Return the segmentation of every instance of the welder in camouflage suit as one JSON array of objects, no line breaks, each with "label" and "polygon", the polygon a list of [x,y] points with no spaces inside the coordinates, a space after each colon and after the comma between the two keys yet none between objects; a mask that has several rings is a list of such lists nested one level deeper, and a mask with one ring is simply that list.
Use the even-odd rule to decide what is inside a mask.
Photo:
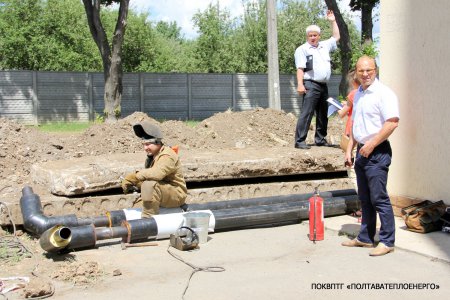
[{"label": "welder in camouflage suit", "polygon": [[137,189],[141,191],[141,198],[143,202],[142,218],[148,218],[159,213],[159,206],[169,208],[182,206],[185,202],[187,194],[187,189],[178,155],[171,147],[164,145],[162,141],[163,135],[158,126],[154,125],[147,121],[144,121],[133,126],[134,133],[142,139],[147,156],[144,169],[126,175],[122,182],[122,188],[125,194],[133,191]]}]

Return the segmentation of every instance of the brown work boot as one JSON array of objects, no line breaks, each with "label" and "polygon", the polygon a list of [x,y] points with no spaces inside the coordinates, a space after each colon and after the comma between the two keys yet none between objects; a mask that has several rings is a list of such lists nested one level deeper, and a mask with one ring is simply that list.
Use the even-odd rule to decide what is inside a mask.
[{"label": "brown work boot", "polygon": [[385,243],[380,242],[375,249],[372,250],[369,255],[372,256],[381,256],[389,253],[394,251],[394,247],[389,247],[384,244]]},{"label": "brown work boot", "polygon": [[361,247],[372,248],[373,246],[373,244],[372,243],[368,243],[362,242],[355,238],[355,239],[350,240],[342,242],[341,244],[342,246],[351,247]]}]

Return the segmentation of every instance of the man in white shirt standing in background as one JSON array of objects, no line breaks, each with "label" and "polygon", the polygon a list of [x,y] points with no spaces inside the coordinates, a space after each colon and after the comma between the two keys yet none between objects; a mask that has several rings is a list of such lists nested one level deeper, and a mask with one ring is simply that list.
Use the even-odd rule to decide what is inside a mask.
[{"label": "man in white shirt standing in background", "polygon": [[333,11],[327,11],[327,19],[330,21],[332,29],[332,37],[324,41],[320,41],[320,28],[316,25],[311,25],[306,28],[307,42],[296,49],[294,57],[297,70],[297,91],[303,98],[303,102],[295,133],[295,148],[304,149],[310,149],[310,146],[306,144],[306,140],[308,132],[314,113],[316,113],[316,120],[315,143],[318,146],[328,146],[326,139],[327,132],[328,118],[327,114],[328,110],[328,88],[327,83],[331,75],[330,52],[335,50],[340,37],[339,29]]}]

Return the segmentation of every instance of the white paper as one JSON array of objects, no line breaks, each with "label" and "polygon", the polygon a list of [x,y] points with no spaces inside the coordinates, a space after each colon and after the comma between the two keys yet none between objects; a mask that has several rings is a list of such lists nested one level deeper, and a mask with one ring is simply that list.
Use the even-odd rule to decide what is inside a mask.
[{"label": "white paper", "polygon": [[337,108],[339,110],[343,108],[343,105],[337,100],[331,97],[330,96],[327,100],[327,102],[331,104]]},{"label": "white paper", "polygon": [[335,99],[331,97],[330,96],[327,100],[327,102],[331,104],[331,105],[328,106],[328,111],[327,116],[329,117],[333,114],[339,110],[343,108],[342,104],[338,101]]}]

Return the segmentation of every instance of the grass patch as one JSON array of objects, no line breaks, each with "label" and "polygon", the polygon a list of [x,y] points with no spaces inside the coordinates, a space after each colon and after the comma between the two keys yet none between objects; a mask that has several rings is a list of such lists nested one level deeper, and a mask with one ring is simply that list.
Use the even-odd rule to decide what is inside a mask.
[{"label": "grass patch", "polygon": [[44,132],[51,132],[72,133],[81,132],[89,128],[92,124],[93,123],[79,122],[60,122],[56,123],[50,123],[42,124],[38,126],[39,130],[43,131]]},{"label": "grass patch", "polygon": [[12,236],[5,236],[0,238],[0,262],[7,264],[15,264],[19,262],[23,259],[27,257],[31,257],[31,255],[21,243],[18,238],[11,235]]},{"label": "grass patch", "polygon": [[[49,123],[41,124],[37,127],[40,131],[47,132],[73,133],[83,132],[85,130],[94,124],[94,123],[90,122],[59,122],[55,123]],[[192,128],[196,126],[201,121],[192,120],[188,120],[184,122],[187,126]],[[95,122],[95,123],[99,123],[100,122]]]},{"label": "grass patch", "polygon": [[192,128],[196,126],[196,125],[200,123],[200,121],[191,120],[187,120],[186,122],[185,120],[185,123],[187,126]]}]

